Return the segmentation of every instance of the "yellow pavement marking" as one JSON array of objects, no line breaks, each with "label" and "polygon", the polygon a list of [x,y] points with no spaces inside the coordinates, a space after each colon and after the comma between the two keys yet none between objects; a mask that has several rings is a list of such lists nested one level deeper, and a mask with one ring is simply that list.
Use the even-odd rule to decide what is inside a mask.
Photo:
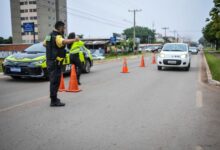
[{"label": "yellow pavement marking", "polygon": [[203,96],[201,91],[197,91],[196,96],[196,106],[199,108],[203,107]]},{"label": "yellow pavement marking", "polygon": [[16,105],[4,108],[0,109],[0,113],[3,112],[11,110],[18,107],[25,106],[25,105],[33,103],[41,100],[47,99],[50,97],[46,96],[44,96],[33,100],[24,102]]}]

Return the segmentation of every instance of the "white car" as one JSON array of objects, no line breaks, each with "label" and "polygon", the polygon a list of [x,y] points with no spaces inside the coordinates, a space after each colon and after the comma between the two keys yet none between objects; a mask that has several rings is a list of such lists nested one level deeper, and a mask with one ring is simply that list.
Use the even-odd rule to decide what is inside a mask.
[{"label": "white car", "polygon": [[162,70],[162,67],[167,67],[182,68],[187,71],[189,71],[191,62],[191,56],[189,51],[189,47],[188,44],[180,43],[168,43],[164,45],[161,52],[159,54],[157,58],[157,64],[158,70]]},{"label": "white car", "polygon": [[189,47],[189,51],[193,54],[198,54],[198,48],[196,47]]}]

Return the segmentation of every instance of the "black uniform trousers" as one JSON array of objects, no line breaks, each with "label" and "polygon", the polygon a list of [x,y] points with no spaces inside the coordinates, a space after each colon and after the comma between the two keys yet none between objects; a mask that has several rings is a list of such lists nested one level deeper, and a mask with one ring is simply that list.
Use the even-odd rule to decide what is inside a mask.
[{"label": "black uniform trousers", "polygon": [[51,99],[56,99],[57,97],[57,93],[58,91],[61,78],[61,71],[62,73],[61,64],[63,64],[55,60],[47,60],[47,65],[50,81],[50,95]]},{"label": "black uniform trousers", "polygon": [[74,64],[75,66],[77,77],[78,83],[80,80],[80,76],[82,72],[82,64],[79,57],[79,53],[75,53],[77,54],[71,54],[70,56],[71,64]]}]

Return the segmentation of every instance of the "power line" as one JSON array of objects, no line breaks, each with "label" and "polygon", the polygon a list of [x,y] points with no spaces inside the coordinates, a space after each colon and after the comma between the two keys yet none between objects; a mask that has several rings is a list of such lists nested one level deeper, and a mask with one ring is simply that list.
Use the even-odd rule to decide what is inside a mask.
[{"label": "power line", "polygon": [[80,10],[81,9],[71,8],[68,7],[66,8],[75,12],[74,10],[76,10],[76,12],[80,12],[84,14],[86,14],[92,17],[99,18],[99,19],[108,21],[118,24],[123,25],[121,26],[128,25],[124,23],[124,24],[121,22],[119,22],[115,20],[110,19],[106,19],[106,18],[95,15],[91,13]]},{"label": "power line", "polygon": [[[121,19],[121,21],[117,20],[109,19],[107,19],[93,14],[96,13],[92,10],[91,12],[91,9],[87,8],[85,10],[85,7],[82,8],[78,7],[78,9],[74,8],[67,7],[70,9],[75,9],[77,11],[81,11],[82,13],[86,13],[93,16],[94,17],[102,18],[103,21],[103,19],[106,20],[113,22],[112,21],[119,23],[120,21],[120,24],[124,24],[124,22],[121,22],[123,17],[121,16],[120,18],[120,14],[114,15],[112,14],[114,13],[111,13],[111,18],[114,17],[118,17],[116,18]],[[102,7],[100,7],[99,10],[103,10],[106,12],[102,14],[105,14],[110,12],[115,12],[113,11],[107,11],[107,9],[102,9]],[[125,6],[124,5],[120,5],[119,3],[121,1],[116,1],[119,5],[118,5],[114,3],[110,3],[120,7],[121,9],[121,6]],[[128,2],[124,3],[127,4],[127,3]],[[129,23],[131,22],[126,22]],[[72,1],[73,3],[73,0]]]},{"label": "power line", "polygon": [[[114,27],[121,28],[125,28],[127,27],[116,25],[114,24],[106,21],[100,20],[96,18],[92,18],[87,16],[85,16],[81,14],[75,14],[75,11],[74,13],[72,12],[65,11],[67,10],[63,8],[64,9],[60,9],[63,13],[67,13],[73,16],[75,16],[81,19],[90,20],[88,21],[96,22],[107,25]],[[38,2],[38,6],[39,5],[46,8],[54,8],[46,5],[41,4],[43,3],[39,4]]]}]

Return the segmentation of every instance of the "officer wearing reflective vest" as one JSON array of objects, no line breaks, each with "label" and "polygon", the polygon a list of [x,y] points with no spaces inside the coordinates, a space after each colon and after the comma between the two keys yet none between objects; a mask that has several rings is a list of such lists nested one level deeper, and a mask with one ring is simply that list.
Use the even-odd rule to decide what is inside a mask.
[{"label": "officer wearing reflective vest", "polygon": [[55,28],[46,38],[44,42],[44,46],[46,47],[46,51],[47,67],[49,75],[50,81],[50,97],[51,101],[50,106],[53,107],[65,106],[65,103],[62,103],[58,97],[57,99],[57,94],[60,82],[61,76],[61,71],[63,60],[64,59],[66,54],[65,45],[68,44],[78,41],[79,40],[75,38],[73,39],[64,39],[65,26],[64,22],[60,21],[57,21],[54,26]]},{"label": "officer wearing reflective vest", "polygon": [[[77,78],[79,86],[80,84],[81,86],[80,80],[80,76],[82,71],[83,65],[85,62],[84,54],[82,50],[81,49],[84,45],[85,44],[81,41],[77,41],[77,42],[72,43],[68,45],[69,50],[70,54],[70,60],[71,64],[74,64],[76,69]],[[75,38],[75,34],[74,32],[69,34],[68,39],[70,39]]]}]

